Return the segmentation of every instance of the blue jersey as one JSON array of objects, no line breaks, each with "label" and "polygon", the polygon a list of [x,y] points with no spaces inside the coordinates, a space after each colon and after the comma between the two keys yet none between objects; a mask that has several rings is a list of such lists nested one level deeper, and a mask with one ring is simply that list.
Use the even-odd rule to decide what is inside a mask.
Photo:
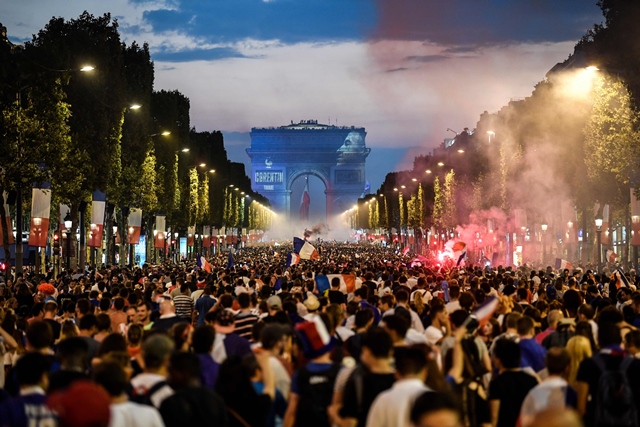
[{"label": "blue jersey", "polygon": [[46,396],[44,394],[34,393],[13,398],[3,403],[0,407],[0,426],[5,427],[56,427],[58,424],[56,415],[45,403]]}]

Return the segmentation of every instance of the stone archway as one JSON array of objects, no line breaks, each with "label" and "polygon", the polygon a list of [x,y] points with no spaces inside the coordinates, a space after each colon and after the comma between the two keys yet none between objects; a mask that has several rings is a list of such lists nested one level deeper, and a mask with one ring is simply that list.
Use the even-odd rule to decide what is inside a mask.
[{"label": "stone archway", "polygon": [[362,194],[366,183],[365,174],[365,162],[370,150],[365,144],[366,132],[364,128],[334,126],[319,124],[315,121],[303,121],[299,123],[275,128],[253,128],[251,132],[251,146],[247,151],[252,163],[252,189],[268,198],[274,210],[285,213],[290,219],[291,199],[291,186],[296,179],[303,175],[308,174],[318,177],[325,185],[327,219],[339,214],[353,205]]}]

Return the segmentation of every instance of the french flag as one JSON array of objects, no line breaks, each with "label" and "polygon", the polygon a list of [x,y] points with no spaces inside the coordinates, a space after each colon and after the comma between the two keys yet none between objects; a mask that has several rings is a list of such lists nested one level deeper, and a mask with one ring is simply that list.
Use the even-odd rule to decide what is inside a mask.
[{"label": "french flag", "polygon": [[129,227],[127,235],[127,239],[129,244],[139,244],[140,240],[141,229],[142,215],[142,209],[132,208],[129,214],[128,219],[128,223]]},{"label": "french flag", "polygon": [[290,267],[292,265],[297,265],[300,261],[300,257],[298,254],[294,253],[289,253],[288,257],[287,255],[286,267]]},{"label": "french flag", "polygon": [[462,262],[466,255],[466,248],[467,246],[465,242],[459,241],[452,246],[452,250],[454,253],[455,258],[457,259],[457,264],[455,265],[459,266],[461,262]]},{"label": "french flag", "polygon": [[296,330],[301,333],[301,337],[303,340],[303,346],[308,348],[313,351],[319,351],[331,343],[331,336],[329,333],[320,316],[313,316],[312,321],[300,323],[296,326]]},{"label": "french flag", "polygon": [[556,257],[555,264],[555,268],[558,269],[563,269],[573,270],[574,266],[568,261],[563,259],[557,258]]},{"label": "french flag", "polygon": [[205,257],[199,254],[197,254],[197,267],[209,273],[211,272],[211,264],[207,261]]},{"label": "french flag", "polygon": [[612,250],[610,250],[610,249],[606,251],[606,255],[605,255],[607,263],[614,263],[618,255]]},{"label": "french flag", "polygon": [[616,283],[616,289],[618,289],[622,287],[630,287],[629,281],[627,277],[625,276],[624,271],[620,268],[622,267],[618,267],[614,272],[613,275],[616,280],[615,285]]},{"label": "french flag", "polygon": [[317,289],[322,293],[323,293],[330,288],[330,284],[334,278],[340,278],[340,291],[345,294],[349,294],[355,292],[356,284],[356,279],[355,275],[349,274],[330,274],[328,275],[316,275],[315,280]]},{"label": "french flag", "polygon": [[499,299],[496,297],[487,297],[485,301],[474,310],[472,314],[472,317],[478,320],[480,326],[481,326],[487,323],[493,315],[497,309],[499,304]]},{"label": "french flag", "polygon": [[102,247],[106,200],[106,194],[100,191],[94,191],[92,198],[91,223],[90,226],[89,238],[87,243],[89,247]]},{"label": "french flag", "polygon": [[32,202],[30,231],[29,238],[29,246],[42,247],[46,246],[48,237],[50,213],[51,191],[52,190],[40,188],[32,188]]},{"label": "french flag", "polygon": [[316,248],[306,241],[300,238],[294,237],[294,252],[300,256],[300,259],[315,260],[320,260],[319,254],[316,249]]}]

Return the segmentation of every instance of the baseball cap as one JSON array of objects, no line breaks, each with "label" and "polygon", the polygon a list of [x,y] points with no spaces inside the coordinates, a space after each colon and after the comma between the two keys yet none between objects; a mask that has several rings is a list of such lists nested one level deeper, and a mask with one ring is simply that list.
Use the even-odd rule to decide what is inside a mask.
[{"label": "baseball cap", "polygon": [[270,308],[282,308],[282,300],[276,295],[272,295],[274,296],[270,296],[267,300],[267,306]]}]

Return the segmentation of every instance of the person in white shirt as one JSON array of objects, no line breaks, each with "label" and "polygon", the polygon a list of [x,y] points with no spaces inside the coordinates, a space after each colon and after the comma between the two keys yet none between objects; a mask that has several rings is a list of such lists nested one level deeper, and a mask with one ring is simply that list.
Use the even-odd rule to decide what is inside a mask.
[{"label": "person in white shirt", "polygon": [[577,395],[575,390],[568,384],[567,380],[570,370],[571,357],[565,348],[555,347],[547,351],[546,360],[547,369],[549,374],[548,378],[530,390],[522,404],[520,415],[521,427],[528,427],[532,425],[536,415],[544,411],[554,409],[558,410],[567,408],[567,402],[577,402]]},{"label": "person in white shirt", "polygon": [[94,376],[96,383],[104,387],[111,399],[111,403],[110,407],[111,417],[108,427],[164,427],[164,423],[160,414],[155,407],[129,401],[126,393],[127,385],[127,375],[122,367],[115,363],[108,362],[97,365]]},{"label": "person in white shirt", "polygon": [[371,406],[367,419],[366,427],[411,427],[410,414],[410,409],[415,399],[424,392],[430,390],[425,384],[427,373],[427,358],[424,352],[418,348],[408,347],[395,350],[396,375],[398,379],[391,388],[378,395]]},{"label": "person in white shirt", "polygon": [[[173,389],[166,382],[168,371],[168,365],[171,354],[174,348],[173,341],[165,335],[161,334],[155,334],[146,339],[143,343],[141,351],[144,362],[144,371],[131,379],[132,394],[135,396],[146,396],[155,408],[159,408],[163,400],[173,394]],[[151,389],[158,389],[153,393],[148,395]]]},{"label": "person in white shirt", "polygon": [[457,310],[462,309],[459,302],[460,292],[460,287],[456,285],[451,285],[449,289],[450,302],[447,303],[445,307],[448,314],[450,314]]},{"label": "person in white shirt", "polygon": [[442,305],[434,305],[429,312],[429,316],[431,320],[431,325],[425,330],[424,334],[427,340],[427,342],[430,346],[439,345],[441,344],[444,338],[450,334],[450,329],[448,317],[445,307]]}]

